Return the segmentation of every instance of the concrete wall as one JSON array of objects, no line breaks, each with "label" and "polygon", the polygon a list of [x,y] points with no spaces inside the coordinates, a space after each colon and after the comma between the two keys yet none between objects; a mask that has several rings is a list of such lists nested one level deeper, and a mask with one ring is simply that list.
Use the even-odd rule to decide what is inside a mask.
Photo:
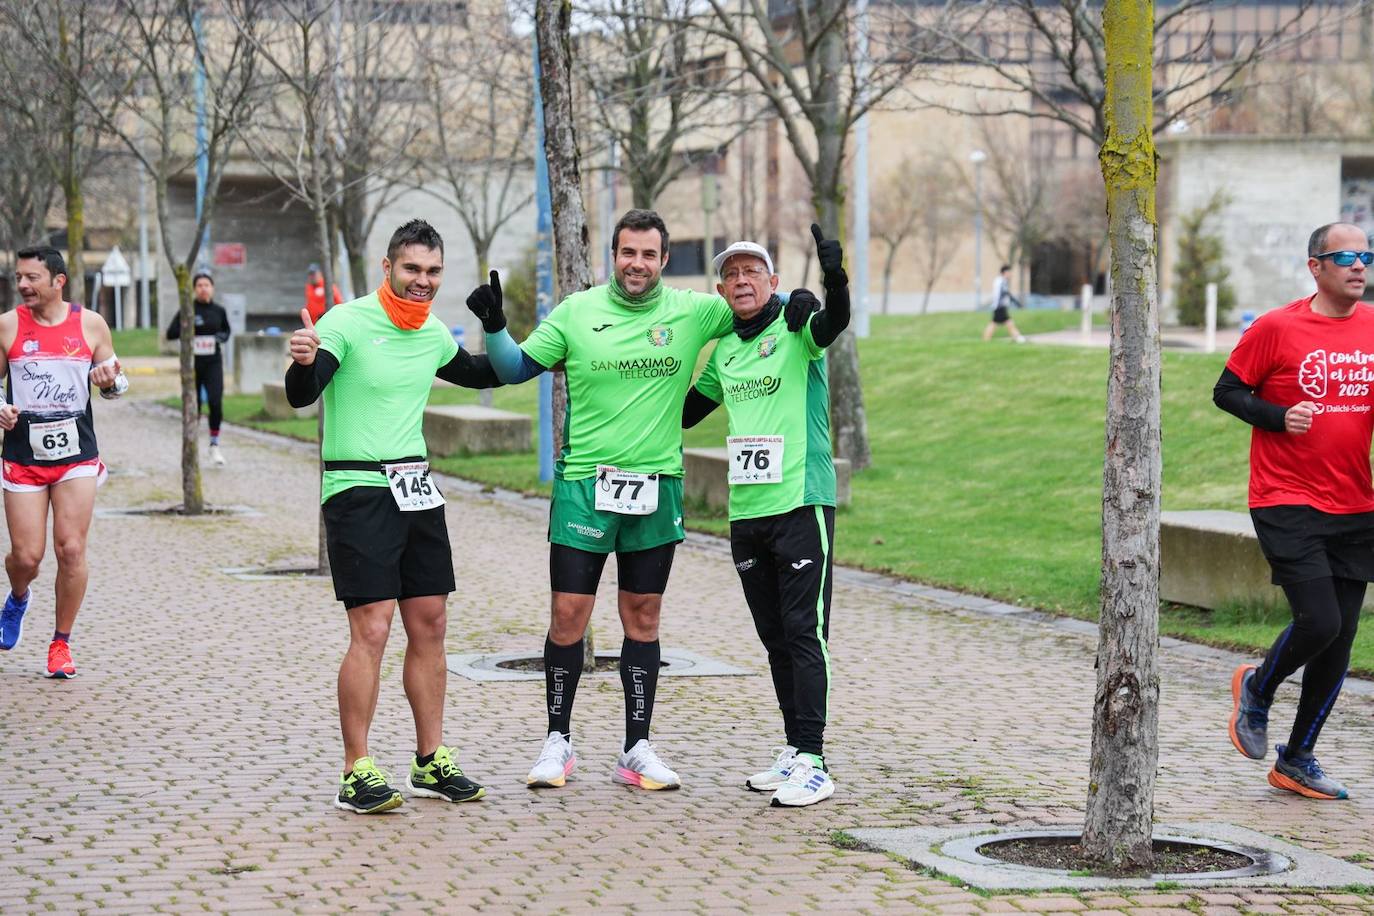
[{"label": "concrete wall", "polygon": [[1315,289],[1306,266],[1306,241],[1314,228],[1342,218],[1342,160],[1374,155],[1374,142],[1363,140],[1230,136],[1226,137],[1172,137],[1162,140],[1160,282],[1166,317],[1173,313],[1173,285],[1180,215],[1203,205],[1216,190],[1225,191],[1232,199],[1213,226],[1225,242],[1232,285],[1237,295],[1237,311],[1254,310],[1257,314],[1309,294]]},{"label": "concrete wall", "polygon": [[[214,211],[210,242],[212,258],[214,243],[231,242],[244,244],[247,257],[244,266],[211,266],[218,295],[243,294],[250,331],[272,324],[296,327],[299,309],[303,306],[306,266],[316,259],[313,227],[309,211],[269,180],[227,176],[222,183],[222,196]],[[194,184],[177,184],[169,188],[169,207],[173,219],[174,255],[183,255],[194,228]],[[177,307],[175,281],[164,263],[158,273],[159,329],[165,329]]]}]

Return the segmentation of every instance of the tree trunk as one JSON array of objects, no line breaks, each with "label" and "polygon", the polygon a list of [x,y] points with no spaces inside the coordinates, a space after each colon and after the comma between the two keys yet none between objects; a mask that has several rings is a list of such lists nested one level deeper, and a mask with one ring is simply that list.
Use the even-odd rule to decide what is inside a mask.
[{"label": "tree trunk", "polygon": [[1103,14],[1107,65],[1105,117],[1108,131],[1099,156],[1107,194],[1113,299],[1103,490],[1101,611],[1089,787],[1082,845],[1090,857],[1115,867],[1148,868],[1152,863],[1153,800],[1158,750],[1158,630],[1159,516],[1161,480],[1160,353],[1156,275],[1156,155],[1151,129],[1153,0],[1106,0]]},{"label": "tree trunk", "polygon": [[[84,215],[83,177],[76,169],[75,164],[69,161],[62,182],[66,210],[69,284],[76,295],[71,297],[73,301],[85,300],[85,279],[84,238],[85,234]],[[111,320],[111,328],[116,323]]]},{"label": "tree trunk", "polygon": [[[335,234],[331,227],[324,171],[332,168],[327,141],[318,120],[308,115],[314,123],[310,131],[317,139],[316,152],[311,156],[310,175],[312,206],[324,288],[325,311],[333,306],[333,289],[336,284],[334,270]],[[317,557],[317,572],[321,575],[330,575],[330,568],[322,503],[319,511]],[[322,454],[326,417],[324,400],[321,396],[317,421],[318,439],[321,448],[319,465],[321,488],[323,484],[324,464]]]},{"label": "tree trunk", "polygon": [[[845,136],[848,125],[839,94],[847,29],[829,28],[821,37],[817,53],[820,59],[821,79],[814,89],[815,109],[808,113],[817,141],[814,195],[819,222],[828,238],[844,239],[841,224],[844,210],[843,165]],[[870,465],[871,459],[855,335],[851,326],[828,349],[832,431],[837,456],[849,460],[853,471],[861,471]],[[826,4],[820,4],[822,15],[831,15]]]},{"label": "tree trunk", "polygon": [[[75,291],[72,302],[86,299],[84,249],[84,201],[82,190],[84,170],[79,158],[81,106],[78,87],[68,79],[61,90],[61,109],[63,140],[60,180],[64,194],[67,223],[67,259],[69,288]],[[75,66],[72,61],[73,42],[68,23],[65,4],[58,3],[57,7],[58,43],[58,56],[64,68]]]},{"label": "tree trunk", "polygon": [[204,512],[202,481],[198,458],[199,402],[196,386],[193,350],[195,332],[194,309],[190,279],[192,266],[188,263],[176,264],[174,271],[178,294],[180,333],[179,350],[182,414],[182,456],[183,512],[188,515],[198,515]]},{"label": "tree trunk", "polygon": [[[538,0],[536,7],[536,30],[540,68],[540,90],[544,111],[544,147],[547,160],[552,210],[556,273],[556,299],[560,302],[569,295],[591,287],[594,282],[589,260],[590,236],[581,194],[580,163],[576,139],[571,90],[573,83],[569,25],[571,6],[569,0]],[[565,375],[559,372],[554,375],[553,410],[553,446],[555,455],[561,450],[567,397]],[[585,637],[585,666],[589,671],[596,667],[593,635],[590,624]]]},{"label": "tree trunk", "polygon": [[881,314],[887,315],[889,310],[891,279],[897,246],[889,243],[883,270],[883,288]]}]

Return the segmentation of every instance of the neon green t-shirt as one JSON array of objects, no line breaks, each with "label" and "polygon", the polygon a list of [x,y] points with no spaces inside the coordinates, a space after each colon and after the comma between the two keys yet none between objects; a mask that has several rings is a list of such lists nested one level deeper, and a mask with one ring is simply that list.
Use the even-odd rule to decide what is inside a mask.
[{"label": "neon green t-shirt", "polygon": [[829,396],[824,350],[815,343],[810,324],[800,333],[789,332],[782,314],[768,327],[746,342],[733,333],[720,340],[695,385],[699,393],[726,406],[730,437],[782,436],[782,480],[775,483],[730,484],[729,514],[730,520],[757,518],[785,513],[803,505],[836,505],[836,488],[829,427]]},{"label": "neon green t-shirt", "polygon": [[[404,330],[392,324],[375,293],[330,308],[315,325],[322,347],[336,358],[340,366],[324,390],[325,427],[321,453],[324,460],[386,461],[427,454],[421,424],[437,370],[452,360],[459,351],[448,328],[431,313],[419,330]],[[382,473],[363,471],[325,471],[322,484],[322,502],[353,486],[388,486]]]},{"label": "neon green t-shirt", "polygon": [[662,286],[646,305],[629,304],[602,285],[566,297],[520,346],[527,356],[548,368],[565,361],[568,396],[563,449],[554,472],[562,480],[576,480],[594,476],[598,465],[609,465],[635,472],[682,476],[681,412],[698,354],[707,342],[730,331],[734,315],[722,297]]}]

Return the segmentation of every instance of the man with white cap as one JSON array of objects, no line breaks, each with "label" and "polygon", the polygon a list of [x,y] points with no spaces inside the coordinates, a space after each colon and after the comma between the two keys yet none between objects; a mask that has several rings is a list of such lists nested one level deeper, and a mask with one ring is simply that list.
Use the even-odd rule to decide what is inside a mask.
[{"label": "man with white cap", "polygon": [[734,311],[734,332],[721,339],[685,402],[683,425],[691,428],[722,402],[727,406],[732,556],[759,635],[765,646],[787,737],[769,770],[747,778],[746,785],[756,791],[773,791],[772,806],[808,806],[831,796],[835,788],[822,754],[830,688],[829,632],[836,492],[829,428],[829,399],[824,351],[850,323],[850,305],[840,243],[824,239],[819,226],[812,224],[826,293],[826,309],[814,312],[814,296],[804,289],[794,290],[787,307],[809,315],[799,333],[790,333],[776,289],[779,281],[767,250],[753,242],[736,242],[714,258],[719,290]]}]

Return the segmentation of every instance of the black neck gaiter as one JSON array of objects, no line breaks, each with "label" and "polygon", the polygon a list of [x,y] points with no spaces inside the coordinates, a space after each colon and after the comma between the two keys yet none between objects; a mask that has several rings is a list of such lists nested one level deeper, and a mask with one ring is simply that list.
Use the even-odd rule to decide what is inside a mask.
[{"label": "black neck gaiter", "polygon": [[774,293],[758,314],[747,320],[741,320],[738,316],[734,320],[734,331],[741,340],[750,340],[775,321],[781,311],[782,305],[780,298]]}]

